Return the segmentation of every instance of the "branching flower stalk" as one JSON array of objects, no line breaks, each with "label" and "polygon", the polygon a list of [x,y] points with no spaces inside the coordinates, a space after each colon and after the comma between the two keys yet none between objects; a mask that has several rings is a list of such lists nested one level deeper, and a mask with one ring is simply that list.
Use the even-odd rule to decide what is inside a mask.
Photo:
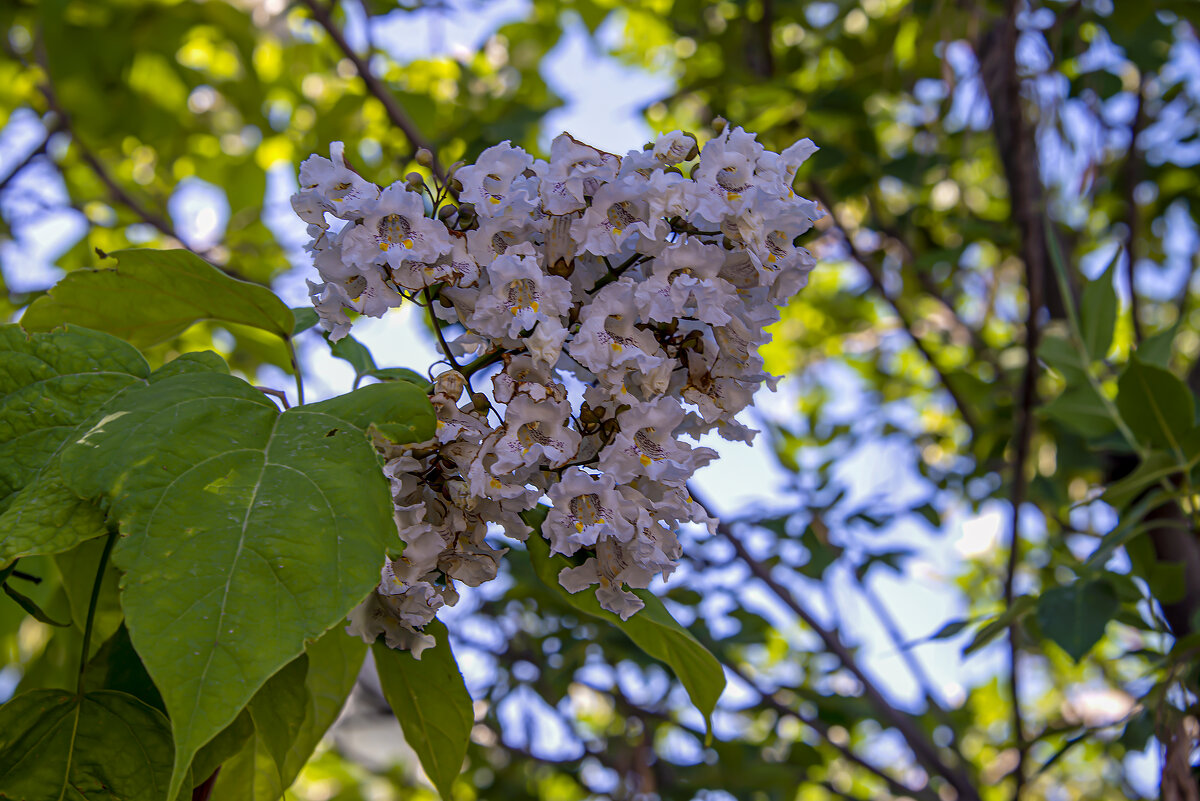
[{"label": "branching flower stalk", "polygon": [[[646,588],[655,575],[670,576],[682,552],[675,531],[684,523],[716,525],[686,490],[689,477],[718,454],[684,441],[715,431],[726,439],[750,442],[755,432],[735,420],[761,385],[775,386],[757,353],[782,304],[804,286],[815,260],[798,242],[821,212],[792,189],[798,167],[817,149],[807,138],[776,154],[740,128],[726,128],[699,150],[694,138],[678,130],[620,158],[562,134],[545,162],[506,142],[487,149],[473,166],[454,165],[431,189],[415,174],[382,190],[349,167],[340,144],[304,162],[292,207],[309,225],[309,249],[321,279],[308,285],[323,326],[336,341],[352,328],[351,311],[375,317],[415,297],[428,312],[449,368],[434,378],[430,396],[439,420],[435,439],[402,447],[378,438],[392,488],[401,547],[385,562],[378,590],[351,615],[351,630],[371,642],[382,632],[390,645],[419,651],[433,641],[423,630],[440,607],[456,603],[458,581],[472,587],[495,578],[503,552],[485,539],[492,526],[521,541],[533,533],[520,516],[546,498],[551,505],[541,530],[554,552],[575,558],[558,580],[572,594],[594,586],[600,605],[626,619],[644,605],[629,588]],[[470,380],[496,365],[488,395],[475,391]],[[445,324],[462,326],[462,334],[447,340]]]}]

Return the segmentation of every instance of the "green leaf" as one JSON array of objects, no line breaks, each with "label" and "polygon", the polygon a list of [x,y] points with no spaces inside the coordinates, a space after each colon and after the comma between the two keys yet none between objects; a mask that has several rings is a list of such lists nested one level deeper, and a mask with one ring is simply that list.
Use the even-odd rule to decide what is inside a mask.
[{"label": "green leaf", "polygon": [[203,372],[229,374],[229,366],[220,355],[212,351],[186,352],[152,372],[150,378],[151,382],[158,381],[176,375],[197,372]]},{"label": "green leaf", "polygon": [[423,391],[427,390],[431,385],[427,378],[419,373],[408,368],[398,367],[382,368],[370,371],[366,375],[385,382],[392,381],[402,381],[412,383],[421,387]]},{"label": "green leaf", "polygon": [[376,365],[370,352],[367,348],[351,336],[347,335],[336,341],[330,340],[329,334],[325,334],[325,339],[329,346],[332,355],[349,363],[355,371],[356,381],[377,369]]},{"label": "green leaf", "polygon": [[46,613],[31,599],[13,588],[7,581],[2,587],[3,592],[29,615],[39,622],[56,627],[65,628],[71,626],[70,622],[59,622],[55,620]]},{"label": "green leaf", "polygon": [[1107,503],[1119,509],[1124,508],[1146,489],[1182,471],[1189,471],[1200,464],[1200,429],[1194,429],[1183,436],[1179,446],[1184,458],[1181,464],[1176,455],[1163,450],[1155,450],[1148,453],[1133,472],[1108,486],[1101,497]]},{"label": "green leaf", "polygon": [[962,651],[962,657],[970,656],[992,642],[1008,630],[1010,626],[1019,621],[1034,608],[1036,601],[1034,596],[1017,596],[1007,609],[992,619],[978,630],[974,638]]},{"label": "green leaf", "polygon": [[17,696],[0,707],[0,797],[17,801],[42,801],[49,799],[161,801],[165,798],[171,772],[172,746],[167,720],[160,713],[128,695],[111,691],[90,692],[80,696],[61,690],[39,690]]},{"label": "green leaf", "polygon": [[1101,437],[1115,430],[1115,424],[1106,405],[1094,387],[1089,382],[1067,387],[1058,397],[1041,407],[1040,412],[1043,416],[1057,421],[1086,437]]},{"label": "green leaf", "polygon": [[302,307],[295,307],[290,309],[294,318],[294,323],[292,331],[293,337],[317,325],[319,321],[319,317],[315,309],[309,305]]},{"label": "green leaf", "polygon": [[74,547],[77,543],[104,533],[104,515],[92,504],[81,499],[63,483],[60,473],[60,451],[77,437],[79,427],[106,402],[124,389],[149,377],[149,366],[135,348],[107,334],[71,326],[48,333],[28,336],[16,324],[0,325],[0,537],[0,565],[20,556],[57,553]]},{"label": "green leaf", "polygon": [[147,673],[139,655],[135,651],[129,637],[128,629],[122,624],[110,638],[104,642],[87,665],[84,677],[84,690],[115,690],[132,696],[165,714],[165,707],[160,694]]},{"label": "green leaf", "polygon": [[[215,772],[245,749],[246,745],[255,738],[255,725],[248,709],[243,709],[231,723],[210,740],[196,753],[190,769],[192,785],[197,786],[205,781]],[[185,785],[180,801],[190,801],[190,788]]]},{"label": "green leaf", "polygon": [[1144,363],[1156,366],[1165,369],[1169,369],[1174,340],[1178,329],[1178,320],[1175,324],[1145,339],[1137,346],[1136,357]]},{"label": "green leaf", "polygon": [[462,768],[474,720],[472,703],[451,649],[448,633],[440,621],[434,620],[424,630],[437,639],[435,647],[425,649],[419,661],[408,651],[393,650],[380,640],[373,644],[372,651],[384,695],[404,731],[405,739],[418,755],[423,768],[443,799],[452,799],[451,787]]},{"label": "green leaf", "polygon": [[1183,562],[1173,561],[1158,561],[1151,568],[1147,582],[1152,593],[1159,602],[1165,604],[1177,603],[1183,600],[1186,594],[1185,566]]},{"label": "green leaf", "polygon": [[252,699],[248,707],[255,726],[255,731],[273,760],[282,781],[282,767],[303,724],[309,701],[306,683],[308,668],[308,656],[302,653],[269,679]]},{"label": "green leaf", "polygon": [[1114,272],[1113,267],[1118,262],[1121,252],[1119,248],[1110,263],[1096,279],[1089,281],[1083,291],[1080,306],[1080,321],[1081,333],[1086,351],[1092,361],[1102,360],[1106,356],[1111,345],[1117,317],[1118,303],[1113,280]]},{"label": "green leaf", "polygon": [[625,621],[601,607],[592,590],[571,594],[562,587],[558,579],[559,572],[573,565],[562,555],[551,556],[548,543],[540,534],[540,524],[544,517],[544,506],[526,515],[526,521],[539,532],[529,537],[526,546],[538,577],[571,607],[613,625],[650,656],[667,664],[686,688],[692,701],[705,718],[707,732],[711,737],[711,715],[725,686],[724,671],[719,661],[671,616],[658,597],[646,590],[633,590],[646,606]]},{"label": "green leaf", "polygon": [[334,627],[307,649],[308,669],[306,678],[307,694],[307,708],[303,722],[283,763],[280,767],[283,786],[288,787],[292,784],[327,731],[337,718],[355,684],[367,652],[367,645],[358,637],[349,635],[340,627]]},{"label": "green leaf", "polygon": [[365,430],[373,425],[386,433],[391,441],[398,443],[421,442],[433,437],[436,429],[436,417],[428,397],[420,386],[409,382],[388,382],[361,387],[349,393],[319,402],[305,405],[302,409],[328,414],[349,421],[352,425]]},{"label": "green leaf", "polygon": [[139,347],[148,347],[172,338],[201,320],[216,320],[250,326],[289,339],[296,323],[291,311],[269,288],[232,278],[188,250],[130,249],[111,253],[118,263],[115,267],[78,270],[69,273],[46,294],[35,301],[21,318],[21,325],[28,331],[45,331],[68,321],[115,335]]},{"label": "green leaf", "polygon": [[1183,437],[1194,425],[1194,402],[1191,392],[1181,380],[1169,371],[1142,362],[1135,356],[1128,363],[1118,380],[1118,392],[1116,403],[1122,417],[1139,441],[1152,447],[1176,448]]},{"label": "green leaf", "polygon": [[177,751],[170,796],[176,795],[194,752],[228,724],[271,676],[337,623],[377,585],[380,557],[396,537],[389,487],[365,433],[352,422],[309,406],[278,413],[273,403],[239,378],[209,373],[176,376],[129,393],[63,455],[64,471],[73,488],[84,497],[108,496],[124,537],[114,550],[114,561],[125,574],[121,596],[132,641],[164,698],[172,723]]},{"label": "green leaf", "polygon": [[[236,751],[225,754],[213,796],[224,801],[276,801],[294,781],[326,731],[337,717],[356,680],[368,647],[360,638],[348,636],[340,627],[331,630],[310,647],[303,658],[307,661],[304,701],[290,711],[289,715],[303,719],[283,762],[271,754],[264,725],[249,726],[248,736],[242,738]],[[265,703],[269,689],[281,676],[277,674],[251,701],[252,709]]]},{"label": "green leaf", "polygon": [[1044,336],[1038,350],[1038,356],[1045,364],[1059,373],[1066,379],[1068,386],[1080,385],[1088,383],[1086,368],[1076,347],[1066,338],[1051,334]]},{"label": "green leaf", "polygon": [[1043,635],[1057,644],[1077,663],[1103,637],[1107,623],[1117,613],[1119,606],[1116,591],[1107,580],[1098,579],[1090,581],[1077,581],[1072,584],[1053,588],[1042,593],[1037,602],[1037,619],[1041,627]]}]

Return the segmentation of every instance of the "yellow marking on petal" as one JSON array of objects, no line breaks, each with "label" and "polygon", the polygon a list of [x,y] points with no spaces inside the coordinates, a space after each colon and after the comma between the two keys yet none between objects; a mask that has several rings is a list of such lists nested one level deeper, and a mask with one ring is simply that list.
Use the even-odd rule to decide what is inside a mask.
[{"label": "yellow marking on petal", "polygon": [[388,244],[384,242],[380,242],[379,245],[379,249],[382,251],[386,251],[388,248]]},{"label": "yellow marking on petal", "polygon": [[776,255],[772,254],[768,256],[768,262],[773,263],[776,261]]},{"label": "yellow marking on petal", "polygon": [[576,527],[577,532],[582,532],[584,527],[582,523],[577,521],[575,524],[575,529]]},{"label": "yellow marking on petal", "polygon": [[729,192],[727,195],[727,201],[733,201],[737,200],[741,198],[741,194],[733,192]]},{"label": "yellow marking on petal", "polygon": [[536,301],[532,301],[530,304],[530,309],[531,307],[532,311],[537,312],[539,307],[539,305]]},{"label": "yellow marking on petal", "polygon": [[404,248],[408,249],[412,249],[414,247],[414,243],[411,238],[403,239],[402,244]]},{"label": "yellow marking on petal", "polygon": [[610,348],[615,352],[622,352],[623,348],[620,343],[616,342],[612,342]]},{"label": "yellow marking on petal", "polygon": [[617,236],[618,236],[622,235],[623,231],[623,229],[619,228],[612,228],[612,233]]},{"label": "yellow marking on petal", "polygon": [[489,197],[489,202],[494,205],[498,205],[501,203],[501,199],[494,196]]},{"label": "yellow marking on petal", "polygon": [[648,456],[642,453],[639,458],[640,461],[643,466],[649,466],[653,460]]}]

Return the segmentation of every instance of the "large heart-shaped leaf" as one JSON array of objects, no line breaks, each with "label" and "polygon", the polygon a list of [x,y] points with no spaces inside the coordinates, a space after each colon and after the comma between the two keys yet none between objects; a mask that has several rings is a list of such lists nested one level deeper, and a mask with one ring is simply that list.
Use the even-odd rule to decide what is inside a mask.
[{"label": "large heart-shaped leaf", "polygon": [[39,690],[22,694],[0,706],[0,798],[16,801],[41,801],[70,798],[79,801],[164,801],[172,765],[172,744],[169,726],[162,714],[124,693],[105,690],[78,695],[62,690]]},{"label": "large heart-shaped leaf", "polygon": [[[396,537],[389,487],[365,433],[355,422],[308,406],[280,413],[268,399],[240,379],[215,373],[191,373],[168,378],[123,395],[96,425],[63,454],[63,469],[71,488],[84,497],[108,496],[123,535],[112,557],[123,572],[122,599],[131,639],[163,696],[170,716],[177,749],[170,796],[177,793],[195,751],[230,723],[268,679],[339,621],[376,586],[381,555]],[[422,392],[413,384],[383,384],[401,411]],[[413,428],[417,439],[432,435],[432,425]],[[342,401],[342,408],[354,410],[353,400]]]},{"label": "large heart-shaped leaf", "polygon": [[143,382],[149,375],[149,366],[135,348],[107,334],[71,326],[43,334],[26,335],[18,325],[0,325],[0,511],[0,565],[20,556],[56,553],[70,549],[82,541],[105,533],[103,513],[68,489],[60,476],[59,456],[64,446],[78,437],[78,428],[102,405],[130,385]]},{"label": "large heart-shaped leaf", "polygon": [[436,638],[436,646],[423,650],[420,661],[410,652],[394,650],[381,641],[374,643],[372,650],[383,693],[404,732],[406,740],[417,754],[425,772],[444,799],[452,799],[451,786],[462,768],[474,720],[472,703],[453,654],[445,626],[435,619],[424,630]]},{"label": "large heart-shaped leaf", "polygon": [[[708,732],[711,736],[711,715],[726,684],[723,668],[714,656],[672,617],[658,597],[646,590],[633,590],[646,606],[625,621],[601,607],[593,592],[568,593],[558,581],[560,570],[574,566],[562,555],[551,556],[548,542],[537,533],[529,537],[526,546],[536,572],[540,579],[572,607],[591,616],[604,620],[624,633],[644,652],[668,665],[686,688],[692,701],[704,716]],[[544,507],[526,515],[526,521],[538,529],[544,516]]]},{"label": "large heart-shaped leaf", "polygon": [[45,331],[68,321],[115,335],[141,348],[168,340],[201,320],[215,320],[254,327],[288,339],[295,324],[293,313],[268,287],[234,279],[188,250],[129,249],[110,253],[117,261],[116,267],[71,271],[45,295],[34,301],[21,319],[21,325],[28,331]]}]

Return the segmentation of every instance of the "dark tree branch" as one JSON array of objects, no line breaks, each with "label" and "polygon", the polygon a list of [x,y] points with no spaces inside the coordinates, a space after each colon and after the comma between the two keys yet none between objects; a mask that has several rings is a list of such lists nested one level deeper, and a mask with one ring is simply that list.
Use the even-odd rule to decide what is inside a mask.
[{"label": "dark tree branch", "polygon": [[[718,532],[730,542],[740,560],[747,564],[753,574],[794,613],[817,634],[827,651],[836,657],[841,663],[860,683],[867,699],[883,719],[900,733],[918,761],[932,773],[943,776],[956,791],[961,801],[981,801],[978,792],[963,771],[946,763],[932,742],[910,716],[894,707],[858,664],[856,658],[834,630],[825,627],[799,602],[791,591],[773,578],[768,567],[751,555],[728,524],[722,521],[718,523]],[[712,509],[698,494],[690,483],[687,488],[695,501],[713,517]],[[960,754],[959,761],[965,763]]]},{"label": "dark tree branch", "polygon": [[[132,211],[135,215],[164,235],[176,241],[184,248],[212,262],[210,251],[198,251],[188,245],[177,232],[169,219],[144,205],[115,179],[102,162],[82,140],[73,127],[71,116],[59,101],[52,82],[50,69],[39,30],[35,52],[38,63],[45,77],[38,87],[48,107],[56,118],[50,129],[54,131],[61,130],[67,132],[83,160],[106,188],[112,198]],[[214,265],[231,277],[239,280],[256,283],[238,271],[227,266]]]},{"label": "dark tree branch", "polygon": [[900,321],[906,333],[924,359],[936,373],[942,386],[951,397],[962,419],[972,431],[976,430],[978,422],[970,406],[939,365],[926,345],[913,331],[914,321],[900,303],[898,298],[889,291],[884,284],[882,266],[861,251],[837,218],[830,198],[823,184],[816,180],[810,180],[810,185],[815,196],[827,210],[833,223],[844,242],[852,259],[861,265],[868,274],[872,287],[886,302]]},{"label": "dark tree branch", "polygon": [[338,48],[352,63],[369,92],[381,102],[391,122],[405,134],[414,150],[424,148],[434,155],[431,170],[440,181],[445,177],[433,147],[420,131],[396,98],[372,70],[367,60],[350,46],[343,33],[332,18],[332,6],[325,6],[318,0],[301,0],[314,19],[328,34]]},{"label": "dark tree branch", "polygon": [[[924,292],[936,300],[946,311],[958,332],[967,338],[976,354],[996,368],[996,379],[1003,382],[1005,375],[991,350],[983,340],[979,331],[966,323],[955,308],[950,299],[944,296],[929,272],[913,267],[912,272]],[[893,225],[885,224],[879,212],[877,202],[872,198],[867,198],[872,220],[872,226],[894,242],[903,252],[907,266],[913,266],[916,259],[915,250],[901,231]]]},{"label": "dark tree branch", "polygon": [[[1040,337],[1038,319],[1046,301],[1044,288],[1055,285],[1050,269],[1050,256],[1044,223],[1045,204],[1038,166],[1038,154],[1032,125],[1026,118],[1020,94],[1021,85],[1016,56],[1018,36],[1017,19],[1020,3],[1008,0],[1005,14],[976,45],[984,86],[991,105],[993,131],[1009,188],[1011,215],[1021,236],[1021,255],[1024,263],[1028,305],[1025,326],[1025,360],[1015,417],[1011,491],[1012,523],[1004,586],[1005,607],[1011,608],[1015,597],[1015,580],[1020,558],[1020,517],[1027,493],[1026,464],[1029,458],[1035,424],[1034,411],[1037,400],[1037,353]],[[1012,773],[1014,780],[1013,800],[1019,801],[1025,788],[1027,743],[1020,700],[1020,626],[1015,622],[1009,631],[1011,722],[1017,761]]]}]

